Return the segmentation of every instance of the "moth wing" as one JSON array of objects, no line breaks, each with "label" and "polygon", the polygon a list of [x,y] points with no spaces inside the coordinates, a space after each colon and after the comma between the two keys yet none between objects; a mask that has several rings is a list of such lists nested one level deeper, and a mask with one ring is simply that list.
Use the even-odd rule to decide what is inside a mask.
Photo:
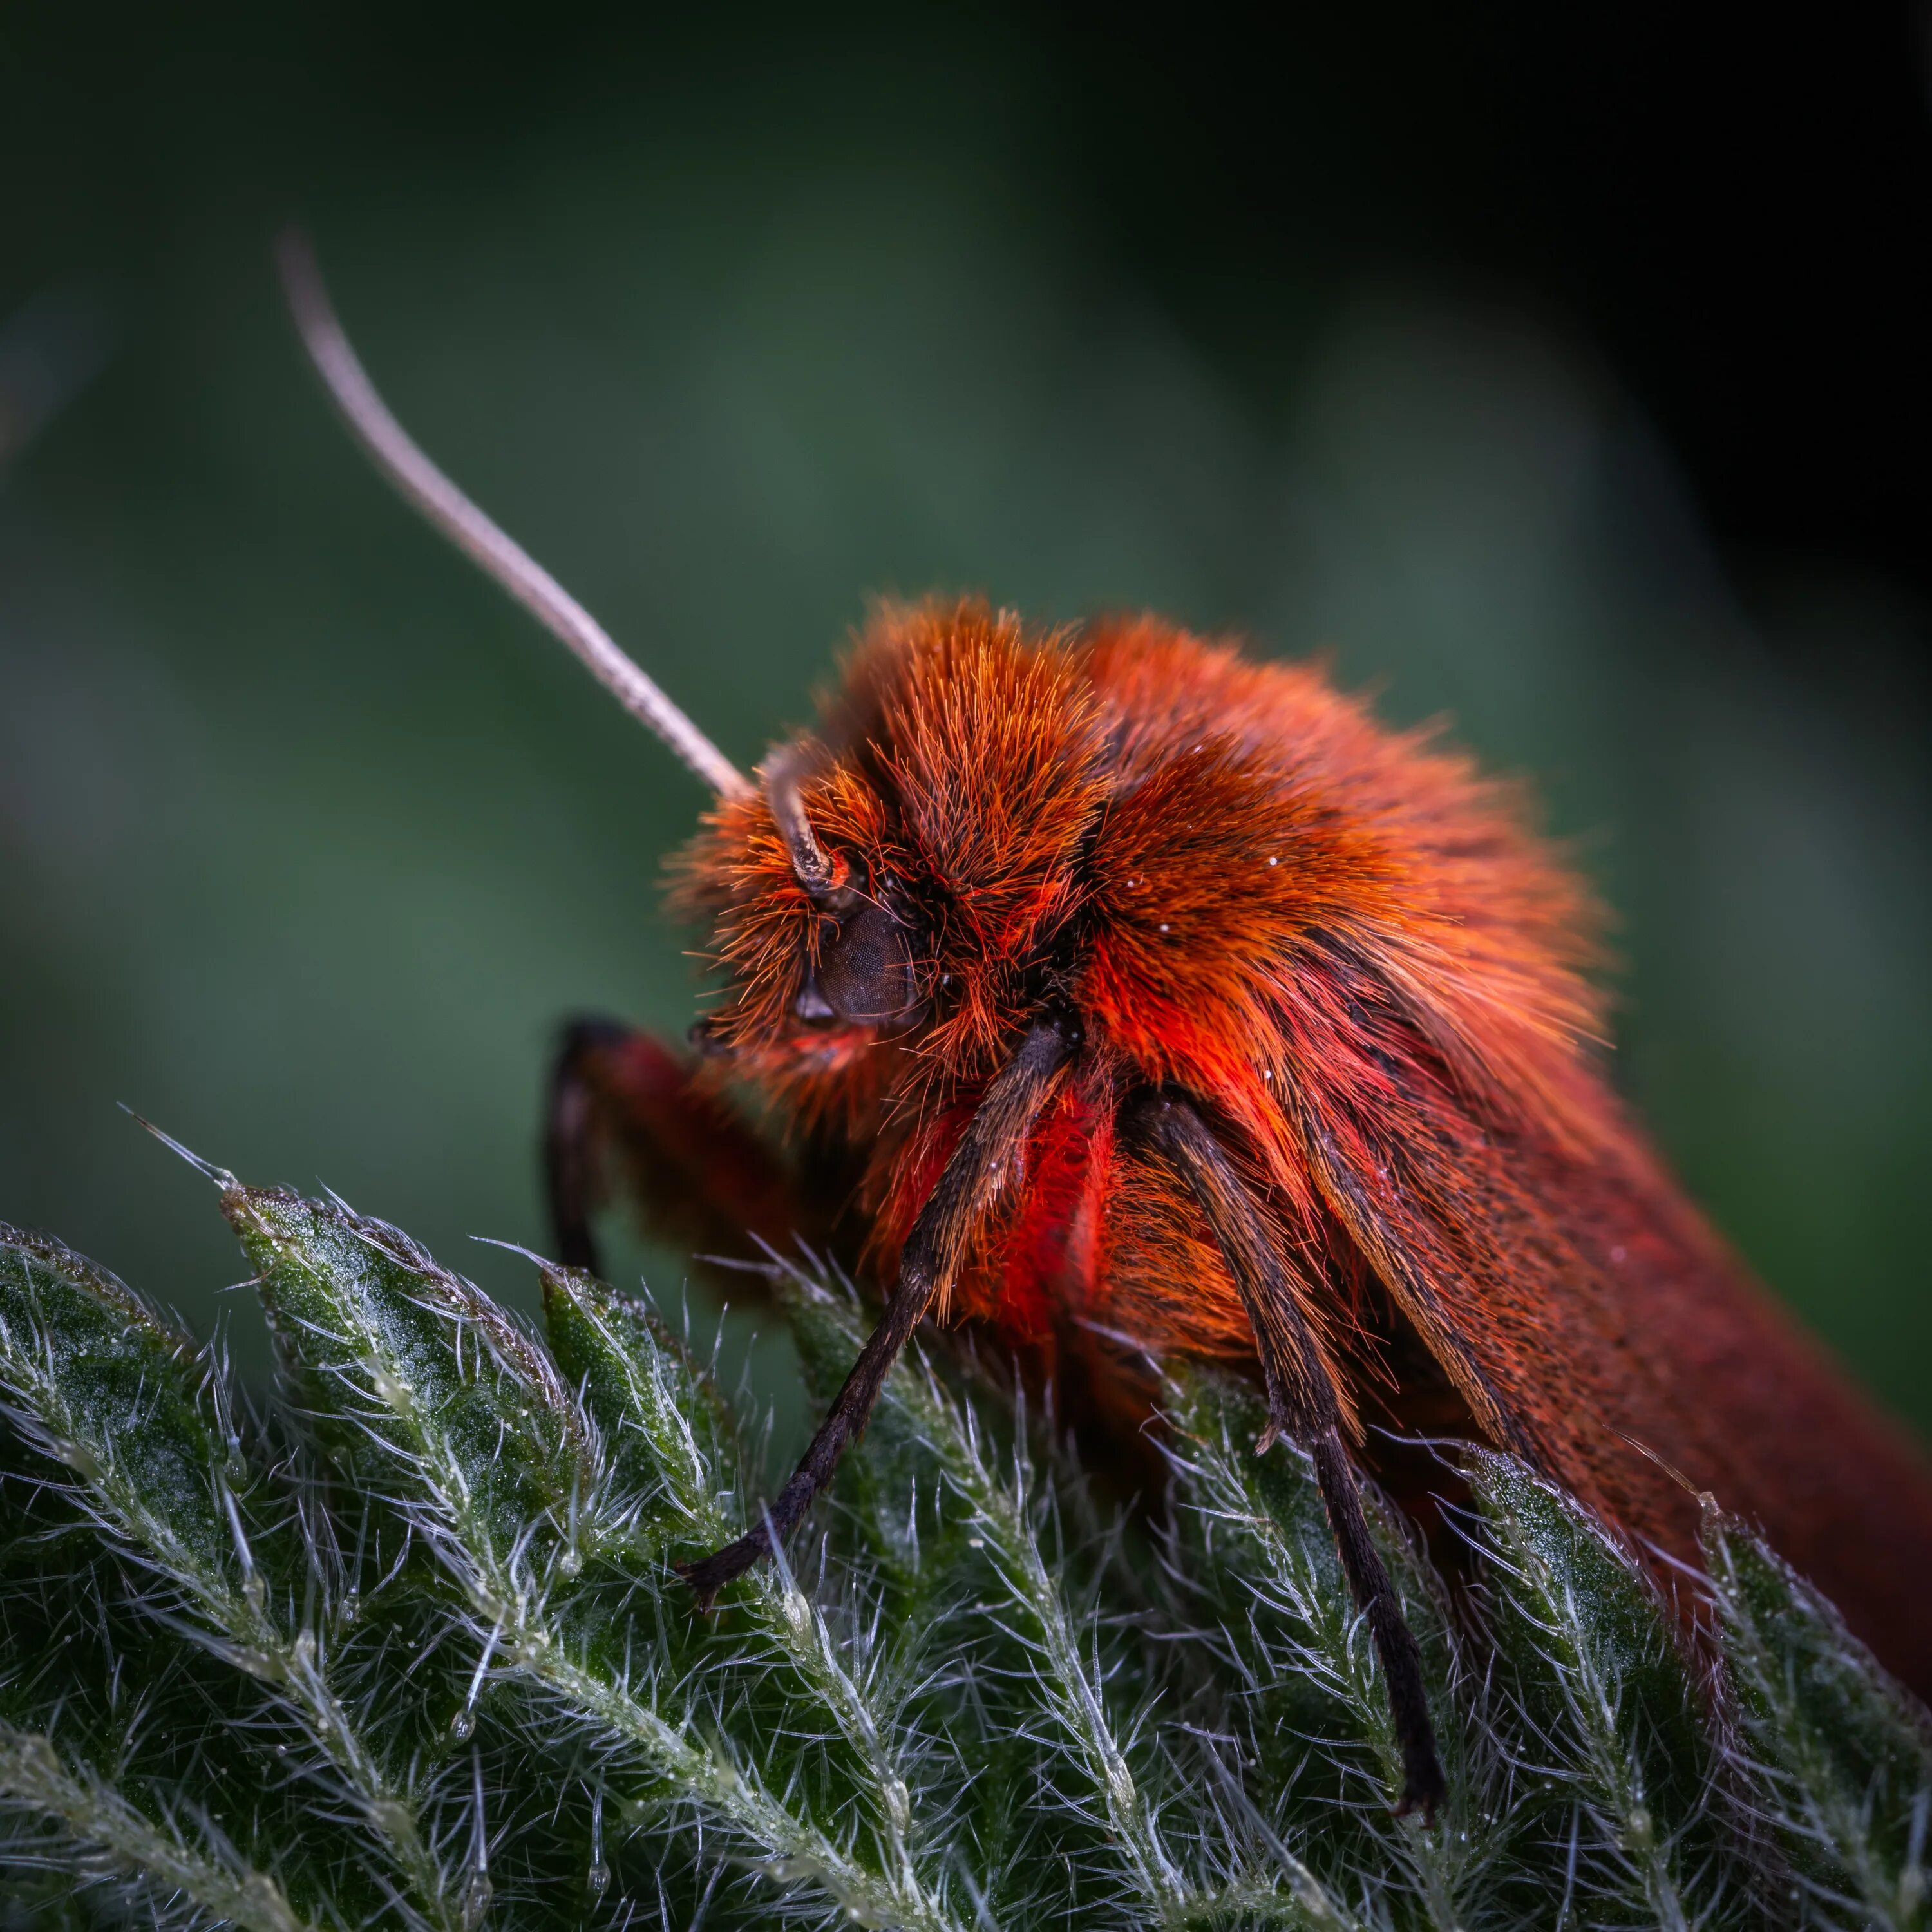
[{"label": "moth wing", "polygon": [[[1670,1180],[1590,1068],[1574,1063],[1574,1100],[1598,1129],[1586,1141],[1561,1140],[1527,1116],[1510,1119],[1460,1079],[1397,998],[1364,998],[1359,988],[1324,1012],[1284,1014],[1293,1070],[1280,1083],[1292,1130],[1328,1209],[1498,1445],[1513,1449],[1641,1539],[1695,1564],[1701,1492],[1763,1526],[1775,1546],[1838,1602],[1855,1630],[1922,1692],[1932,1686],[1932,1626],[1921,1608],[1932,1596],[1932,1470],[1913,1442],[1874,1408],[1758,1286]],[[1298,997],[1319,1000],[1304,976]]]}]

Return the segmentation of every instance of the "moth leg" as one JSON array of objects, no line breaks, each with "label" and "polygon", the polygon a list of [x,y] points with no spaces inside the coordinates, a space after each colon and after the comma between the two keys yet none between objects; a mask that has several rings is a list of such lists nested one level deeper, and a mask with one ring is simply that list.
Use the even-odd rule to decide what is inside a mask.
[{"label": "moth leg", "polygon": [[727,1251],[743,1247],[747,1234],[778,1244],[798,1232],[817,1232],[815,1221],[804,1215],[778,1156],[709,1096],[695,1090],[688,1060],[653,1036],[608,1020],[580,1017],[565,1026],[548,1085],[542,1156],[550,1221],[558,1258],[567,1265],[601,1273],[591,1216],[610,1199],[614,1178],[621,1180],[652,1230]]},{"label": "moth leg", "polygon": [[1055,1016],[1039,1022],[991,1084],[915,1222],[902,1249],[896,1290],[800,1462],[757,1526],[724,1549],[679,1569],[702,1607],[707,1607],[720,1589],[785,1540],[832,1477],[844,1448],[862,1432],[889,1370],[939,1292],[953,1274],[979,1218],[1013,1167],[1035,1118],[1076,1042],[1072,1024]]},{"label": "moth leg", "polygon": [[1352,1595],[1366,1616],[1384,1676],[1405,1774],[1398,1814],[1418,1811],[1430,1822],[1446,1790],[1424,1684],[1420,1654],[1380,1554],[1370,1536],[1357,1471],[1343,1440],[1341,1407],[1265,1216],[1216,1138],[1196,1110],[1183,1101],[1164,1098],[1154,1102],[1148,1121],[1151,1141],[1186,1182],[1208,1222],[1247,1307],[1262,1367],[1270,1416],[1257,1452],[1286,1432],[1308,1450]]}]

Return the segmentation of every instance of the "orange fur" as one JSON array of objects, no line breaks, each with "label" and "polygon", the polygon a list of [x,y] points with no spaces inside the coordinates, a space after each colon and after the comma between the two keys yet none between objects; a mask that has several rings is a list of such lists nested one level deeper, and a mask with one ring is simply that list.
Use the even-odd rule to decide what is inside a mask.
[{"label": "orange fur", "polygon": [[1589,893],[1528,824],[1522,799],[1423,733],[1390,733],[1312,666],[1257,664],[1149,619],[1046,636],[973,602],[881,609],[829,704],[806,810],[862,893],[890,882],[921,909],[920,1016],[900,1034],[800,1027],[790,1006],[825,936],[761,797],[726,800],[682,859],[682,901],[712,920],[728,1001],[710,1023],[718,1081],[740,1080],[787,1116],[868,1155],[863,1199],[883,1270],[1030,1012],[1050,996],[1080,1015],[1085,1046],[1028,1149],[1029,1183],[976,1237],[950,1304],[1031,1342],[1098,1323],[1159,1350],[1252,1356],[1246,1315],[1198,1210],[1165,1169],[1124,1149],[1112,1124],[1130,1093],[1171,1082],[1209,1106],[1276,1210],[1306,1315],[1345,1394],[1360,1378],[1354,1287],[1372,1276],[1448,1375],[1482,1434],[1520,1450],[1639,1538],[1694,1555],[1695,1505],[1641,1446],[1764,1526],[1898,1672],[1932,1688],[1932,1472],[1772,1307],[1674,1188],[1600,1076],[1604,1001],[1588,979],[1600,922]]}]

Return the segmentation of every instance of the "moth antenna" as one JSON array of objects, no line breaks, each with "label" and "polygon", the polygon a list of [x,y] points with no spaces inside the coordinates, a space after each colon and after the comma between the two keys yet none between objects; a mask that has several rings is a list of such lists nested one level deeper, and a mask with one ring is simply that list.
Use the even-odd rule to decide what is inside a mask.
[{"label": "moth antenna", "polygon": [[342,417],[380,471],[429,521],[543,622],[631,714],[656,732],[694,772],[723,796],[736,796],[752,789],[748,781],[648,675],[625,653],[583,607],[434,465],[397,422],[364,371],[334,310],[310,242],[292,229],[278,237],[275,252],[286,299],[304,346]]},{"label": "moth antenna", "polygon": [[790,853],[794,874],[809,897],[824,902],[836,896],[836,880],[834,867],[817,838],[802,799],[802,783],[818,761],[812,747],[792,746],[778,752],[765,766],[765,790],[769,808]]}]

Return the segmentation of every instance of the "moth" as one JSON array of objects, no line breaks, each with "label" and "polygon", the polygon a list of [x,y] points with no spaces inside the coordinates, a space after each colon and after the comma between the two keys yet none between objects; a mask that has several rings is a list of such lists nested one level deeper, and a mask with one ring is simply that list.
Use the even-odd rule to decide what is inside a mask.
[{"label": "moth", "polygon": [[[845,1214],[884,1296],[884,1312],[799,1465],[751,1532],[684,1572],[704,1604],[795,1528],[865,1423],[890,1366],[925,1317],[976,1318],[1116,1408],[1145,1401],[1132,1352],[1222,1358],[1258,1378],[1269,1418],[1256,1453],[1286,1436],[1310,1456],[1348,1582],[1381,1663],[1406,1774],[1399,1808],[1430,1814],[1444,1790],[1415,1644],[1366,1523],[1361,1482],[1382,1440],[1417,1430],[1506,1448],[1563,1485],[1660,1561],[1695,1562],[1700,1492],[1758,1521],[1896,1673],[1932,1689],[1932,1469],[1762,1293],[1674,1183],[1605,1078],[1595,904],[1510,789],[1426,732],[1392,731],[1310,664],[1260,662],[1150,616],[1045,632],[970,599],[880,608],[852,650],[815,723],[742,774],[557,584],[440,474],[404,433],[362,370],[303,243],[282,244],[285,290],[308,352],[351,430],[401,494],[536,616],[716,794],[676,868],[680,902],[709,922],[724,994],[682,1053],[614,1022],[571,1026],[551,1080],[545,1150],[557,1244],[566,1262],[596,1267],[590,1217],[614,1160],[662,1214],[779,1237]],[[789,1160],[749,1124],[746,1096],[790,1126]]]}]

